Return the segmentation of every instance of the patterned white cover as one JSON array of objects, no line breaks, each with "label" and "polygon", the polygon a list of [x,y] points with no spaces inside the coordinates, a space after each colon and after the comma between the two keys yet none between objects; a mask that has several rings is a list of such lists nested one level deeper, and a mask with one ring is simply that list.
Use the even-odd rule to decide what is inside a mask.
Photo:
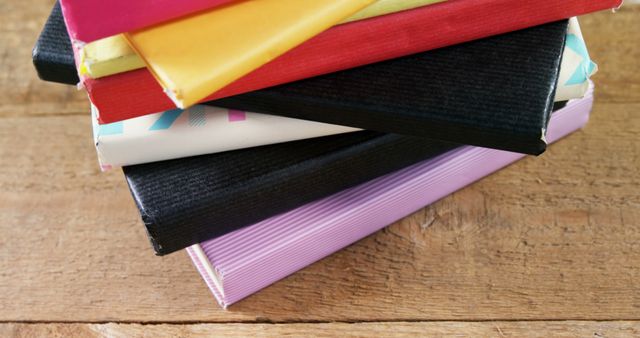
[{"label": "patterned white cover", "polygon": [[176,109],[109,124],[99,125],[96,118],[97,109],[92,107],[94,139],[101,168],[106,170],[116,167],[214,153],[277,143],[355,131],[359,129],[341,126],[289,118],[227,109],[202,105],[197,105],[185,110]]}]

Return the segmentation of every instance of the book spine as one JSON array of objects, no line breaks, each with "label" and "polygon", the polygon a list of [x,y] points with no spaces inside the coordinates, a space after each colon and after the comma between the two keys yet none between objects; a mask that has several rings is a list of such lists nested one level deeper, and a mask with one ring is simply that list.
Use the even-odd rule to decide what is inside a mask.
[{"label": "book spine", "polygon": [[[618,7],[622,0],[557,0],[535,1],[487,0],[451,0],[446,2],[338,26],[322,33],[203,100],[208,101],[320,75],[460,43],[522,29],[600,10]],[[138,70],[95,80],[90,78],[84,82],[92,101],[100,110],[100,123],[109,123],[173,108],[173,104],[153,77],[147,70]]]}]

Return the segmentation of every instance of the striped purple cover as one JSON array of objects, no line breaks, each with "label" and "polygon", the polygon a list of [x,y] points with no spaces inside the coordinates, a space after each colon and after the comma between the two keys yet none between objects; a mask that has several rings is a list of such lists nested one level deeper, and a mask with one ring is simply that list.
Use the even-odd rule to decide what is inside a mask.
[{"label": "striped purple cover", "polygon": [[[483,177],[523,157],[523,154],[470,146],[463,146],[455,150],[360,185],[220,237],[188,248],[187,250],[195,265],[221,306],[225,307],[342,248]],[[593,103],[593,90],[590,89],[585,98],[570,101],[566,107],[554,113],[547,134],[548,142],[553,142],[582,127],[587,122]]]}]

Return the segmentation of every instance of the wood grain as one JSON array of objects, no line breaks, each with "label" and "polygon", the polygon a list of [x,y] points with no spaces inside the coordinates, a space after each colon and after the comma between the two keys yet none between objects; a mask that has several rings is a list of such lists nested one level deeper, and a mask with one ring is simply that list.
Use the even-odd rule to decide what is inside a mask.
[{"label": "wood grain", "polygon": [[39,80],[31,60],[31,50],[55,1],[51,0],[2,0],[0,4],[0,91],[0,116],[30,116],[86,113],[88,109],[87,95],[73,87],[60,84],[46,83]]},{"label": "wood grain", "polygon": [[81,337],[111,337],[115,338],[136,337],[267,337],[275,336],[302,337],[370,337],[372,332],[379,336],[416,337],[496,337],[500,338],[511,337],[604,337],[611,338],[636,336],[640,335],[640,322],[582,322],[568,321],[566,322],[421,322],[333,323],[271,324],[204,324],[182,325],[150,325],[109,323],[105,324],[0,324],[0,335],[22,338],[39,337],[45,336],[66,338]]},{"label": "wood grain", "polygon": [[[599,64],[596,105],[588,128],[565,139],[539,158],[528,158],[421,211],[273,285],[225,311],[219,309],[184,252],[160,258],[153,255],[121,172],[100,173],[97,166],[85,96],[73,88],[38,81],[30,61],[30,49],[49,11],[52,0],[0,1],[0,89],[5,94],[0,97],[0,250],[0,322],[124,322],[133,324],[0,324],[0,336],[59,336],[136,335],[147,329],[150,335],[246,334],[335,335],[346,330],[356,337],[370,330],[383,333],[439,335],[521,336],[525,333],[541,336],[637,336],[639,323],[615,320],[640,320],[640,142],[640,6],[626,6],[615,15],[604,12],[583,17],[583,29],[593,57]],[[185,325],[140,325],[134,323],[218,323]],[[304,323],[329,321],[369,323]]]}]

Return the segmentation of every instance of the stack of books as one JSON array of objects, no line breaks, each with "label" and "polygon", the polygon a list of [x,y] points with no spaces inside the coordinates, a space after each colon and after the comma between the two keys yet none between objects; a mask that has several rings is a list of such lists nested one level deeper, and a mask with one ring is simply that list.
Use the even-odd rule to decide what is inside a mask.
[{"label": "stack of books", "polygon": [[35,67],[43,80],[75,85],[88,93],[97,156],[102,170],[122,169],[156,255],[163,255],[186,249],[220,305],[227,306],[469,184],[527,155],[541,155],[549,144],[581,128],[587,122],[593,101],[593,85],[589,79],[598,69],[589,56],[576,16],[621,6],[621,0],[543,0],[527,1],[487,0],[158,0],[61,0],[55,6],[32,53]]}]

